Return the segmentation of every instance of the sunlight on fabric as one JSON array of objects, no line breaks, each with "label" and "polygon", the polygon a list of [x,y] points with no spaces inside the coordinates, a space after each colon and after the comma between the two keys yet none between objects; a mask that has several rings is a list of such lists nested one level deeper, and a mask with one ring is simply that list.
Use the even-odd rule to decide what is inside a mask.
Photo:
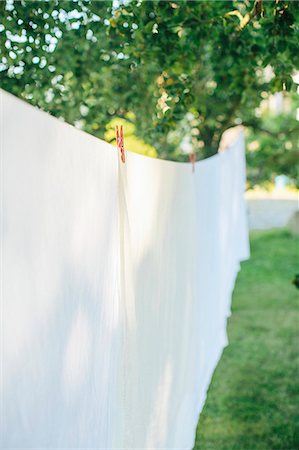
[{"label": "sunlight on fabric", "polygon": [[63,381],[64,389],[70,397],[76,395],[76,391],[80,388],[90,370],[91,344],[91,333],[90,326],[87,315],[80,309],[77,313],[71,326],[65,352],[63,372]]}]

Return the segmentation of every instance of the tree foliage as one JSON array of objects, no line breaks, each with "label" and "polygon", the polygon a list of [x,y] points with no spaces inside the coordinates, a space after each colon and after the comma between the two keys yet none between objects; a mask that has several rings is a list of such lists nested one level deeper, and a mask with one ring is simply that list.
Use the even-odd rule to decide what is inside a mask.
[{"label": "tree foliage", "polygon": [[[274,92],[283,91],[288,95],[296,90],[292,75],[298,66],[298,3],[284,0],[257,1],[136,1],[53,0],[49,2],[8,0],[0,3],[2,22],[0,29],[2,37],[0,70],[2,87],[47,111],[100,137],[104,137],[106,124],[117,117],[133,123],[138,137],[155,146],[161,158],[183,160],[187,157],[182,150],[182,143],[187,140],[199,159],[214,154],[217,150],[223,131],[232,126],[242,123],[261,134],[264,126],[268,127],[263,136],[279,136],[280,128],[273,130],[272,123],[256,116],[256,111],[262,100]],[[289,148],[282,144],[278,151],[284,153],[280,158],[266,158],[270,170],[290,172],[289,167],[295,165],[296,147]],[[284,126],[283,135],[288,134],[289,122],[283,121],[277,127]],[[254,179],[261,180],[270,174],[262,170]],[[292,122],[292,126],[294,137],[297,125]],[[252,164],[261,159],[250,158]]]},{"label": "tree foliage", "polygon": [[299,110],[299,100],[294,93],[284,105],[284,110],[279,114],[275,114],[268,109],[261,108],[260,117],[254,120],[247,133],[247,177],[250,185],[260,184],[265,180],[273,181],[274,177],[281,174],[287,174],[293,182],[298,184],[298,164],[299,160],[298,141],[298,122],[296,119],[296,110]]}]

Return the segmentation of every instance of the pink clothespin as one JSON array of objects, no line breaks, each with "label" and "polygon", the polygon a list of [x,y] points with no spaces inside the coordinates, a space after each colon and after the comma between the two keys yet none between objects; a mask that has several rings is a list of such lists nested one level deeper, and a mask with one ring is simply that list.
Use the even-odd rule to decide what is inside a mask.
[{"label": "pink clothespin", "polygon": [[119,130],[118,126],[116,126],[116,141],[117,147],[120,152],[121,160],[124,164],[125,162],[125,156],[124,141],[123,130],[123,126],[121,125]]},{"label": "pink clothespin", "polygon": [[195,172],[195,168],[196,156],[194,152],[193,152],[189,154],[189,160],[191,164],[192,162],[192,170],[193,174]]}]

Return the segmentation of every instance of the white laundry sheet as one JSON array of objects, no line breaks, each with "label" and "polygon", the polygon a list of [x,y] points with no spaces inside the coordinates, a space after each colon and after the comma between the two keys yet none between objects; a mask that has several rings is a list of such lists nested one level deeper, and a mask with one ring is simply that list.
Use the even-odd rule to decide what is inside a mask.
[{"label": "white laundry sheet", "polygon": [[152,449],[192,449],[199,414],[203,407],[211,377],[227,342],[226,323],[230,312],[231,296],[240,262],[249,256],[247,225],[243,195],[245,178],[244,139],[242,133],[228,150],[196,164],[194,174],[190,164],[158,160],[127,152],[125,165],[114,147],[48,115],[1,90],[1,134],[2,180],[1,236],[2,252],[1,429],[2,449]]}]

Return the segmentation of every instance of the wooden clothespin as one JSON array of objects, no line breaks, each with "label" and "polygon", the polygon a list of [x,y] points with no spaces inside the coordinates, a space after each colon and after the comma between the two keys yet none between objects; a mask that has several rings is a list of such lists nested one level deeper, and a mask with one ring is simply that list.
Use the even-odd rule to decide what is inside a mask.
[{"label": "wooden clothespin", "polygon": [[121,125],[119,130],[118,126],[116,126],[116,141],[117,147],[120,153],[121,160],[124,164],[125,162],[125,156],[124,141],[123,130],[123,126]]},{"label": "wooden clothespin", "polygon": [[193,152],[189,154],[189,160],[191,164],[192,162],[192,170],[193,174],[195,172],[195,168],[196,156],[194,152]]}]

